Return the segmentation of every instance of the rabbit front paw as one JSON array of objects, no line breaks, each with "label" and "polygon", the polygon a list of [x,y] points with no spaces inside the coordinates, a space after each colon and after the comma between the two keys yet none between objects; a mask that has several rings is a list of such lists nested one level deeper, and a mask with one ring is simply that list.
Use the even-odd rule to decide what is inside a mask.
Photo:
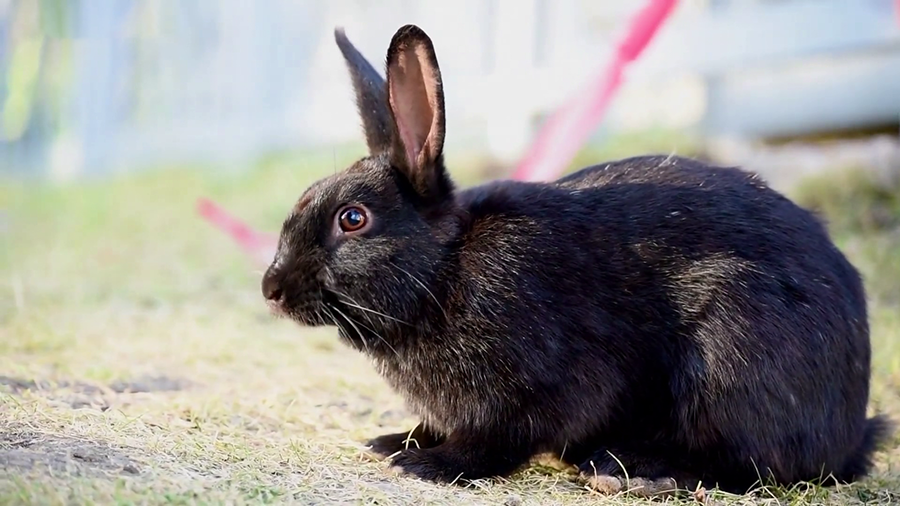
[{"label": "rabbit front paw", "polygon": [[460,431],[453,434],[437,446],[430,448],[411,448],[403,450],[391,459],[392,471],[416,476],[425,480],[444,483],[463,483],[464,481],[508,475],[527,462],[532,455],[531,444],[511,444],[512,439],[499,434],[492,434],[487,437],[472,436]]},{"label": "rabbit front paw", "polygon": [[370,452],[382,457],[388,457],[396,453],[407,449],[426,448],[431,448],[440,444],[444,441],[444,437],[439,435],[420,424],[410,431],[379,436],[367,442],[366,446],[370,447]]},{"label": "rabbit front paw", "polygon": [[421,447],[416,439],[407,432],[402,433],[388,434],[377,437],[367,442],[366,446],[370,447],[370,452],[382,457],[388,457],[408,448],[416,448]]},{"label": "rabbit front paw", "polygon": [[398,474],[409,474],[424,480],[443,483],[451,483],[460,479],[465,473],[461,467],[451,459],[447,459],[438,451],[426,449],[412,448],[401,451],[391,460],[391,472]]}]

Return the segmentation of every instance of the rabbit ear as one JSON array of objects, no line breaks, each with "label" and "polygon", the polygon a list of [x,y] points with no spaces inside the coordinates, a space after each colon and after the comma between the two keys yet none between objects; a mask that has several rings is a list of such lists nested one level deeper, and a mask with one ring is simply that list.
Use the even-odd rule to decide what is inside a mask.
[{"label": "rabbit ear", "polygon": [[445,131],[444,99],[440,71],[432,42],[423,30],[414,25],[406,25],[398,30],[392,39],[387,55],[387,78],[388,102],[395,130],[391,155],[393,164],[404,172],[418,192],[425,197],[442,197],[451,192],[452,188],[443,165],[442,151]]},{"label": "rabbit ear", "polygon": [[339,27],[334,30],[335,40],[345,59],[351,76],[356,97],[357,108],[363,124],[363,128],[370,154],[375,155],[385,152],[390,149],[392,142],[392,120],[388,111],[385,93],[385,81],[373,67],[348,39],[343,29]]}]

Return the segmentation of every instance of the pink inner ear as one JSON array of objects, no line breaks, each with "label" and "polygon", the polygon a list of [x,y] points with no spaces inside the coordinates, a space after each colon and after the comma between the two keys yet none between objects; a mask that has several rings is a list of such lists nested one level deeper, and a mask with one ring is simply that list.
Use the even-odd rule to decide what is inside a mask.
[{"label": "pink inner ear", "polygon": [[430,82],[431,76],[425,74],[429,67],[423,66],[423,62],[427,57],[419,53],[420,47],[407,47],[400,51],[395,62],[389,72],[389,99],[394,115],[399,135],[404,147],[409,169],[419,169],[421,164],[419,160],[432,132],[434,117],[434,85]]},{"label": "pink inner ear", "polygon": [[409,166],[413,168],[418,166],[417,159],[421,150],[421,146],[418,141],[417,137],[413,130],[407,126],[401,115],[399,115],[396,119],[398,130],[406,150],[406,155]]}]

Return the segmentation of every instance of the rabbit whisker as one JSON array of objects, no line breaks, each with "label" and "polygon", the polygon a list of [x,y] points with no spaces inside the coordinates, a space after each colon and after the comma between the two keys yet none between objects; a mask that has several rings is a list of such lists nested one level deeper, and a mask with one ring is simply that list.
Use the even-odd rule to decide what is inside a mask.
[{"label": "rabbit whisker", "polygon": [[383,342],[395,355],[399,356],[399,354],[393,346],[383,337],[374,330],[367,326],[355,320],[346,314],[341,311],[335,306],[331,307],[336,311],[352,325],[359,335],[361,339],[365,342],[365,337],[356,325],[358,324],[367,330],[371,332]]},{"label": "rabbit whisker", "polygon": [[388,320],[394,321],[401,324],[410,325],[409,323],[402,320],[398,319],[377,311],[363,307],[359,305],[346,301],[342,301],[342,303],[348,306],[353,307],[362,311],[380,316]]},{"label": "rabbit whisker", "polygon": [[348,323],[352,326],[360,340],[364,345],[365,349],[368,351],[367,341],[365,337],[359,328],[354,321],[349,318],[345,313],[341,311],[338,307],[331,305],[330,308],[335,311]]},{"label": "rabbit whisker", "polygon": [[395,348],[381,335],[373,329],[357,321],[357,323],[367,330],[371,332],[383,342],[395,355],[399,357],[399,354]]},{"label": "rabbit whisker", "polygon": [[323,306],[328,312],[335,324],[340,330],[344,328],[338,321],[332,310],[336,311],[356,330],[357,334],[362,342],[365,350],[368,352],[368,346],[367,341],[359,330],[354,323],[350,321],[348,317],[336,307],[332,306],[327,305]]},{"label": "rabbit whisker", "polygon": [[330,290],[336,295],[347,299],[340,302],[346,305],[360,310],[365,312],[374,314],[393,321],[407,325],[412,325],[407,322],[369,308],[364,307],[358,303],[355,299],[344,293],[334,290]]},{"label": "rabbit whisker", "polygon": [[[326,314],[323,310],[323,309],[327,310],[327,308],[319,308],[315,310],[315,315],[319,321],[321,321],[322,324],[327,325]],[[328,315],[332,320],[334,322],[336,326],[338,322],[335,322],[333,316],[329,315]]]},{"label": "rabbit whisker", "polygon": [[445,320],[449,319],[446,312],[435,295],[431,291],[428,287],[412,274],[396,264],[392,262],[389,262],[390,264],[409,276],[427,292],[435,302],[441,311],[444,316]]},{"label": "rabbit whisker", "polygon": [[[349,296],[340,292],[336,290],[328,289],[327,291],[337,296],[340,303],[347,306],[354,307],[358,307],[353,304],[348,303],[344,298],[352,300]],[[375,325],[375,323],[372,319],[367,313],[363,313],[363,315],[370,324]],[[367,308],[360,308],[364,310]]]}]

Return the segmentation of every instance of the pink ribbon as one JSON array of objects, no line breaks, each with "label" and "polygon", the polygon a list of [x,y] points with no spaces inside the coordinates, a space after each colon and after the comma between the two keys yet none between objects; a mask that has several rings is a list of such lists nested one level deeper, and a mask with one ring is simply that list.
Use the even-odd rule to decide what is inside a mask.
[{"label": "pink ribbon", "polygon": [[548,120],[540,131],[531,148],[513,172],[512,179],[527,181],[553,180],[566,168],[603,116],[611,99],[622,83],[622,75],[625,67],[639,56],[665,20],[672,12],[677,0],[651,0],[634,18],[624,39],[618,44],[612,60],[604,71],[590,83],[588,88],[571,99]]},{"label": "pink ribbon", "polygon": [[243,250],[253,258],[256,263],[265,266],[272,262],[277,247],[278,235],[256,231],[243,222],[228,213],[210,199],[200,198],[197,202],[197,211],[205,220],[231,237],[238,245]]}]

